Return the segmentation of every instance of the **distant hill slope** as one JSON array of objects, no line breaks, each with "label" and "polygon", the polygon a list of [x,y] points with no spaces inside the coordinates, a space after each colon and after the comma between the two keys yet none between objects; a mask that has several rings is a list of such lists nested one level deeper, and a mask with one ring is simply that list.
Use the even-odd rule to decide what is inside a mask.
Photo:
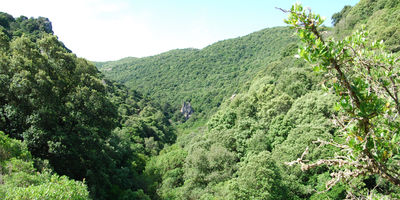
[{"label": "distant hill slope", "polygon": [[356,30],[362,29],[361,26],[365,25],[367,30],[368,30],[373,38],[379,40],[383,40],[390,51],[395,52],[400,52],[400,0],[362,0],[351,9],[345,8],[339,13],[341,14],[335,27],[335,34],[340,36],[344,36]]},{"label": "distant hill slope", "polygon": [[[151,158],[146,167],[146,172],[154,177],[159,186],[149,193],[160,199],[345,199],[347,195],[368,195],[380,199],[399,199],[399,188],[386,183],[375,176],[368,177],[351,182],[355,187],[340,183],[327,191],[325,184],[330,178],[331,169],[324,167],[316,168],[303,172],[300,166],[289,166],[284,163],[298,159],[307,148],[310,153],[307,158],[312,162],[322,158],[328,158],[340,153],[336,149],[319,146],[313,141],[322,140],[328,141],[333,140],[337,141],[337,128],[332,124],[336,97],[319,87],[326,77],[312,71],[312,67],[301,59],[294,58],[297,48],[293,43],[288,45],[281,43],[277,50],[283,46],[287,49],[271,56],[278,60],[268,63],[250,82],[250,87],[245,86],[234,98],[225,100],[215,114],[209,118],[206,128],[195,130],[186,134],[179,135],[176,144],[166,148],[156,157]],[[367,28],[375,39],[384,39],[390,50],[395,51],[400,40],[395,38],[400,28],[399,21],[391,18],[399,12],[399,0],[363,0],[353,8],[348,7],[336,16],[337,26],[328,35],[337,38],[343,37],[360,28],[362,24],[367,24]],[[385,36],[387,29],[393,29],[393,33]],[[260,58],[261,63],[271,58]],[[381,24],[377,22],[384,19],[388,20]],[[287,37],[283,35],[275,38]],[[244,77],[251,77],[239,74]]]},{"label": "distant hill slope", "polygon": [[99,62],[95,64],[108,78],[125,84],[129,87],[149,95],[153,98],[164,104],[168,103],[172,105],[173,109],[177,111],[184,101],[190,101],[199,118],[199,113],[206,114],[218,107],[223,100],[229,98],[235,93],[240,92],[247,81],[252,80],[257,72],[266,67],[271,61],[278,60],[284,52],[294,46],[292,43],[296,41],[292,31],[285,27],[278,27],[261,30],[243,37],[221,41],[200,50],[196,49],[186,49],[174,50],[154,56],[142,58],[126,58],[118,61],[108,62]]}]

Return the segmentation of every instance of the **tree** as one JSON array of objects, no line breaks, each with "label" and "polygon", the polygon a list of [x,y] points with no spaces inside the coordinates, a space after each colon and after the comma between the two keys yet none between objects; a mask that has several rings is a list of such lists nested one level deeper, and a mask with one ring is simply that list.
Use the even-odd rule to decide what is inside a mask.
[{"label": "tree", "polygon": [[333,14],[331,20],[332,18],[332,24],[335,26],[339,21],[345,17],[346,17],[346,16],[351,9],[353,7],[348,5],[344,7],[340,12]]},{"label": "tree", "polygon": [[33,159],[25,144],[18,140],[9,138],[6,134],[0,131],[0,176],[1,180],[0,187],[0,198],[6,200],[11,200],[24,199],[28,200],[33,199],[55,199],[59,200],[63,199],[80,200],[89,200],[89,193],[84,182],[76,181],[68,179],[66,176],[61,176],[52,173],[45,161],[39,170],[35,169]]},{"label": "tree", "polygon": [[255,155],[249,154],[245,157],[243,162],[238,170],[237,175],[238,177],[231,180],[231,184],[230,187],[235,197],[231,199],[288,199],[288,194],[287,187],[282,183],[282,179],[280,170],[272,158],[269,151],[263,151]]},{"label": "tree", "polygon": [[[0,130],[4,130],[10,137],[23,140],[34,157],[49,160],[50,164],[59,175],[66,175],[76,180],[87,180],[92,196],[101,197],[100,193],[109,190],[115,179],[110,175],[115,174],[116,160],[111,153],[113,148],[109,143],[111,132],[117,124],[117,109],[109,100],[99,72],[96,68],[85,60],[77,57],[65,49],[55,36],[48,34],[36,40],[28,34],[11,40],[1,31],[0,36],[2,44],[6,44],[0,48],[0,77],[1,81],[0,98]],[[69,161],[67,166],[64,162]]]},{"label": "tree", "polygon": [[326,184],[328,189],[339,181],[369,175],[377,175],[395,185],[400,186],[400,154],[399,150],[400,144],[400,121],[398,117],[400,113],[399,90],[400,77],[399,70],[400,65],[399,58],[392,54],[386,53],[383,42],[369,41],[367,31],[358,31],[339,42],[332,38],[325,38],[320,29],[324,19],[296,3],[288,12],[290,16],[284,21],[295,29],[304,46],[299,51],[299,55],[314,66],[314,70],[323,74],[328,79],[323,85],[340,98],[335,107],[340,112],[335,118],[341,134],[341,141],[315,141],[323,145],[334,145],[342,150],[332,159],[323,159],[310,164],[305,159],[308,153],[307,149],[299,159],[288,164],[300,163],[304,171],[321,165],[339,166],[339,169],[330,175],[334,178]]}]

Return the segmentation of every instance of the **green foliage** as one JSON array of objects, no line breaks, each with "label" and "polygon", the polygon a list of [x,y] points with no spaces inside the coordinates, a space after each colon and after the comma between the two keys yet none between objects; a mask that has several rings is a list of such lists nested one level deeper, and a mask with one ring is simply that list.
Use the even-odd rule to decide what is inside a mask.
[{"label": "green foliage", "polygon": [[383,40],[389,51],[396,52],[400,51],[400,31],[398,28],[400,25],[400,5],[399,1],[393,0],[362,0],[356,5],[352,9],[347,9],[343,12],[347,13],[342,16],[341,20],[337,22],[335,29],[335,33],[342,38],[349,35],[353,32],[357,30],[361,29],[362,26],[366,26],[366,30],[371,34],[367,38],[372,38],[379,41]]},{"label": "green foliage", "polygon": [[[60,177],[56,175],[49,176],[45,178],[49,179],[43,183],[39,184],[31,184],[26,187],[8,187],[3,191],[6,191],[2,199],[6,200],[35,199],[60,200],[70,199],[71,200],[80,200],[89,199],[88,190],[87,192],[86,186],[82,183],[70,180],[64,176]],[[23,179],[26,177],[20,177],[19,175],[18,179]]]},{"label": "green foliage", "polygon": [[[400,128],[397,116],[399,112],[398,89],[398,76],[399,59],[392,54],[388,54],[384,50],[383,42],[370,42],[367,38],[367,32],[356,32],[340,41],[323,38],[318,28],[323,22],[319,16],[303,9],[301,5],[296,4],[292,8],[286,22],[295,28],[304,45],[299,51],[300,56],[309,62],[315,65],[314,70],[319,71],[330,79],[324,85],[340,98],[336,105],[336,109],[340,112],[336,121],[342,128],[342,139],[333,145],[341,148],[347,155],[338,157],[334,159],[321,160],[316,166],[323,164],[332,165],[347,166],[351,169],[341,167],[339,172],[333,173],[334,181],[327,184],[327,188],[341,180],[350,180],[354,177],[377,174],[393,184],[400,186],[400,173],[397,162],[399,141],[397,135]],[[306,170],[314,164],[309,165],[300,160],[299,162]],[[323,144],[332,144],[323,141]]]},{"label": "green foliage", "polygon": [[[158,189],[159,198],[164,199],[272,199],[309,198],[313,195],[313,188],[318,185],[317,178],[326,177],[326,169],[320,169],[303,176],[299,169],[291,170],[284,163],[298,157],[304,148],[318,138],[332,138],[333,129],[327,119],[332,113],[331,109],[333,105],[332,96],[324,95],[320,92],[310,93],[310,90],[305,90],[305,94],[300,98],[294,99],[276,88],[275,84],[270,83],[271,78],[264,77],[255,79],[246,93],[239,94],[231,100],[226,100],[219,110],[208,122],[208,129],[195,131],[186,135],[179,136],[175,147],[165,155],[161,155],[152,159],[154,161],[161,161],[167,156],[171,158],[175,155],[187,154],[186,158],[180,157],[172,163],[167,162],[163,165],[149,164],[150,170],[159,172]],[[325,155],[332,155],[332,151],[321,151],[315,150],[313,160]],[[334,198],[339,198],[344,188],[340,188],[336,191],[328,194]],[[303,67],[299,65],[298,67],[288,68],[287,72],[296,72]],[[278,80],[284,80],[282,76],[276,75]],[[274,66],[283,65],[284,61]],[[310,180],[306,180],[311,176],[315,177]],[[293,58],[285,58],[293,61]]]},{"label": "green foliage", "polygon": [[148,155],[156,155],[163,148],[164,144],[170,144],[174,142],[176,138],[175,131],[172,127],[167,117],[169,108],[168,104],[163,107],[153,101],[149,98],[144,96],[138,92],[133,90],[129,90],[124,86],[107,80],[103,80],[107,85],[107,92],[112,103],[118,106],[119,120],[120,127],[114,130],[115,133],[119,132],[122,134],[128,134],[128,140],[135,144],[135,150]]},{"label": "green foliage", "polygon": [[[355,161],[365,157],[365,147],[379,165],[386,167],[394,179],[398,171],[398,128],[397,77],[398,59],[382,51],[382,43],[369,43],[367,38],[383,39],[391,52],[398,52],[398,2],[393,0],[363,0],[352,8],[348,6],[333,16],[334,29],[319,27],[323,19],[296,6],[289,21],[299,28],[298,32],[305,45],[299,53],[307,62],[317,63],[313,69],[303,60],[294,57],[299,46],[298,39],[292,36],[293,31],[286,27],[269,28],[243,37],[219,42],[200,50],[194,49],[173,50],[159,55],[143,58],[126,58],[118,61],[95,63],[104,76],[89,62],[74,55],[52,34],[51,23],[45,18],[15,18],[5,13],[0,13],[0,130],[4,130],[9,136],[0,133],[0,199],[88,199],[89,195],[95,199],[344,199],[354,195],[372,199],[399,198],[399,188],[385,180],[388,176],[376,171],[361,171],[368,175],[351,179],[351,187],[345,183],[332,184],[329,191],[323,192],[332,175],[342,171],[344,167],[310,166],[303,159],[313,163],[325,158],[345,157]],[[182,102],[190,102],[196,113],[185,123],[179,111]],[[370,35],[363,32],[348,37],[341,41],[325,40],[328,35],[343,38],[364,23]],[[349,145],[352,151],[341,152],[341,146],[322,148],[315,141]],[[331,123],[334,115],[346,126],[342,133]],[[291,167],[286,164],[296,159],[304,165]],[[346,172],[355,172],[359,166],[346,165]],[[334,62],[342,69],[346,79],[336,71]],[[350,87],[343,87],[343,80],[348,80]],[[363,167],[369,160],[361,160]],[[371,133],[362,133],[368,127]],[[328,92],[329,87],[337,97]],[[369,119],[367,124],[359,119]]]},{"label": "green foliage", "polygon": [[173,50],[159,55],[143,58],[126,58],[119,61],[100,63],[96,63],[97,67],[105,74],[107,78],[126,84],[130,88],[148,95],[162,104],[169,103],[172,108],[172,112],[178,112],[183,102],[190,102],[194,110],[195,114],[192,118],[205,118],[211,115],[222,102],[234,94],[242,91],[242,85],[250,80],[271,61],[279,59],[281,51],[285,50],[286,45],[295,41],[291,36],[292,32],[286,28],[282,27],[277,27],[263,30],[240,38],[227,40],[216,43],[200,50],[192,49]]},{"label": "green foliage", "polygon": [[70,180],[65,176],[59,176],[55,174],[51,174],[48,169],[43,169],[41,173],[37,172],[33,166],[33,160],[25,144],[17,140],[10,138],[0,131],[0,150],[1,154],[0,163],[0,175],[1,179],[0,188],[0,198],[5,200],[36,199],[63,199],[80,200],[89,199],[89,194],[86,185],[82,182]]},{"label": "green foliage", "polygon": [[[355,192],[346,184],[337,184],[326,191],[325,182],[330,180],[330,174],[338,171],[324,166],[320,166],[303,173],[300,167],[290,167],[285,164],[301,157],[304,150],[308,147],[307,159],[312,162],[335,155],[339,148],[321,148],[314,142],[318,140],[329,141],[333,140],[338,141],[342,140],[336,133],[331,117],[339,112],[333,110],[335,101],[339,99],[325,91],[315,91],[321,89],[317,84],[325,78],[322,73],[315,73],[301,60],[293,58],[298,45],[290,43],[280,53],[281,59],[270,62],[256,74],[254,80],[244,85],[238,94],[224,101],[214,115],[209,119],[206,129],[194,129],[186,135],[179,135],[175,148],[165,155],[170,156],[184,152],[187,156],[174,161],[174,164],[169,163],[165,166],[151,164],[149,169],[160,172],[159,178],[154,185],[157,191],[157,198],[164,199],[345,199],[347,194]],[[372,187],[382,187],[379,192],[374,193],[375,197],[381,196],[386,198],[390,191],[397,192],[389,186],[383,189],[382,183],[366,183],[360,179],[357,184],[361,190],[366,191]],[[350,11],[350,6],[342,12],[341,18],[345,18]],[[219,164],[215,165],[214,158],[217,151]],[[162,157],[156,157],[151,160],[157,160]],[[320,44],[315,44],[316,49]],[[302,33],[307,37],[307,33]]]},{"label": "green foliage", "polygon": [[152,157],[150,161],[147,163],[145,173],[149,178],[148,186],[148,190],[151,195],[152,199],[178,199],[182,195],[177,188],[183,185],[183,178],[184,172],[182,168],[185,159],[187,155],[186,151],[176,144],[165,148],[164,148],[157,157]]},{"label": "green foliage", "polygon": [[336,26],[338,22],[339,24],[339,21],[346,17],[349,12],[350,11],[352,7],[347,5],[348,6],[346,6],[339,12],[332,15],[332,23],[335,27]]},{"label": "green foliage", "polygon": [[288,199],[288,192],[282,182],[281,172],[274,161],[270,156],[270,152],[266,151],[263,151],[256,155],[250,154],[245,157],[240,167],[237,172],[238,178],[233,179],[230,186],[234,197],[233,199]]},{"label": "green foliage", "polygon": [[7,13],[1,12],[0,13],[0,26],[5,32],[8,36],[10,38],[19,37],[23,35],[24,34],[34,39],[38,39],[43,36],[47,34],[53,34],[52,25],[48,18],[41,17],[35,18],[28,18],[24,16],[19,16],[21,17],[15,18]]},{"label": "green foliage", "polygon": [[[0,52],[5,65],[1,69],[3,80],[2,100],[0,112],[1,120],[0,127],[15,138],[24,139],[31,153],[36,157],[49,160],[51,164],[58,173],[80,180],[87,178],[89,185],[93,184],[90,171],[102,170],[94,160],[101,160],[110,162],[106,155],[99,150],[106,148],[104,141],[110,136],[111,131],[116,125],[115,120],[117,113],[114,107],[106,98],[105,89],[100,80],[97,70],[85,60],[77,58],[72,54],[67,52],[58,41],[55,36],[48,35],[34,42],[27,37],[17,37],[9,42],[9,48]],[[63,164],[65,160],[69,161],[68,165]]]},{"label": "green foliage", "polygon": [[[0,98],[0,128],[6,132],[11,137],[23,140],[34,157],[49,161],[50,166],[59,174],[67,176],[76,180],[86,180],[91,196],[97,199],[119,199],[148,198],[141,189],[145,187],[141,178],[145,163],[149,155],[156,155],[161,148],[167,143],[172,143],[175,139],[175,135],[161,107],[134,91],[129,91],[123,87],[103,79],[103,77],[93,65],[84,59],[78,58],[63,46],[55,36],[46,33],[51,27],[44,18],[34,19],[26,19],[22,17],[15,20],[5,15],[7,20],[11,20],[6,28],[1,29],[0,38],[2,45],[0,49],[0,77],[1,81]],[[14,34],[21,31],[25,34]],[[35,186],[31,190],[38,190]]]}]

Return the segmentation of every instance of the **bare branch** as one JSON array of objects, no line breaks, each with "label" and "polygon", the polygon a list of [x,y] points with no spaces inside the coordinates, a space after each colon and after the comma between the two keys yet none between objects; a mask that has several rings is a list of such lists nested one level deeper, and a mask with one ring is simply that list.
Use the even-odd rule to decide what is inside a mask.
[{"label": "bare branch", "polygon": [[287,10],[277,7],[274,8],[277,9],[285,13],[288,13],[292,11],[288,10]]}]

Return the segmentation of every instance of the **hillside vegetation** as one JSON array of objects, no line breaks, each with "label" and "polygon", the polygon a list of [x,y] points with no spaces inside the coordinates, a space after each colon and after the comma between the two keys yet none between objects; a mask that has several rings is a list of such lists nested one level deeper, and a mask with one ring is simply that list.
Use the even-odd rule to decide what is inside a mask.
[{"label": "hillside vegetation", "polygon": [[[126,199],[149,198],[144,194],[141,175],[147,158],[156,154],[164,145],[175,141],[175,134],[160,106],[137,92],[120,85],[104,79],[102,74],[89,61],[77,57],[72,53],[52,34],[51,24],[46,18],[30,19],[23,16],[15,19],[6,13],[0,13],[1,24],[0,29],[0,128],[2,136],[1,151],[1,180],[0,195],[6,199],[88,199],[88,189],[93,199]],[[9,137],[23,141],[23,143],[9,139]]]},{"label": "hillside vegetation", "polygon": [[[210,107],[217,106],[215,114],[212,110],[207,125],[184,135],[180,135],[175,144],[164,149],[159,156],[153,157],[147,165],[145,173],[153,179],[147,190],[153,199],[343,199],[357,196],[361,198],[398,198],[399,188],[377,176],[373,175],[358,177],[350,182],[340,182],[325,192],[325,184],[331,179],[330,174],[337,171],[323,165],[303,173],[299,165],[290,167],[284,163],[298,159],[307,147],[309,152],[307,158],[311,163],[326,158],[334,157],[340,148],[323,148],[312,142],[319,140],[340,142],[342,140],[338,128],[332,123],[334,115],[340,114],[334,110],[337,97],[319,87],[324,81],[322,74],[315,73],[310,65],[294,57],[299,45],[291,30],[287,30],[291,39],[288,43],[281,42],[280,46],[284,47],[279,54],[271,54],[272,58],[257,57],[252,63],[261,63],[260,69],[248,75],[241,72],[238,76],[246,77],[246,81],[226,92],[221,105],[215,104]],[[398,30],[397,20],[386,20],[383,24],[374,16],[379,14],[388,18],[398,10],[396,1],[362,1],[354,7],[347,6],[344,10],[335,15],[336,25],[333,29],[325,33],[326,37],[342,38],[361,28],[364,23],[371,33],[368,37],[379,40],[383,39],[389,51],[395,52],[399,40],[394,39]],[[131,62],[123,59],[124,67],[111,63],[105,64],[100,68],[109,78],[126,83],[130,87],[137,88],[146,87],[145,77],[169,65],[170,60],[163,59],[162,55],[146,58],[136,58]],[[210,50],[222,43],[241,43],[243,38],[254,38],[253,34],[271,33],[277,29],[267,29],[244,37],[220,42],[201,50],[179,50],[170,52],[184,57]],[[149,66],[150,72],[141,71],[135,63],[158,57],[160,65]],[[172,89],[175,95],[180,95],[180,81],[158,99],[168,97]],[[124,79],[116,79],[114,72],[123,69]],[[395,30],[391,35],[381,31],[383,27]],[[164,77],[162,72],[155,79],[174,81]],[[201,96],[201,93],[194,92],[189,94]],[[152,85],[153,91],[157,91],[157,85]],[[129,72],[134,72],[136,76],[128,76]],[[135,77],[135,81],[127,79]],[[191,91],[199,91],[198,87]],[[188,66],[182,65],[181,70]],[[261,44],[265,41],[257,41]],[[233,93],[238,95],[231,97]]]},{"label": "hillside vegetation", "polygon": [[400,52],[400,2],[395,0],[361,0],[357,5],[352,8],[347,9],[345,8],[340,12],[338,12],[342,14],[337,19],[338,22],[335,27],[335,34],[342,37],[348,35],[352,32],[365,26],[366,30],[368,30],[373,38],[379,41],[383,40],[387,46],[387,50],[394,52]]},{"label": "hillside vegetation", "polygon": [[[398,112],[400,108],[397,98],[399,89],[399,17],[400,3],[396,0],[362,0],[353,7],[347,6],[333,16],[334,28],[320,27],[321,18],[317,15],[309,14],[299,6],[292,8],[288,22],[298,31],[285,27],[268,28],[242,37],[221,41],[202,49],[180,49],[145,58],[126,58],[116,61],[92,63],[75,55],[53,35],[50,21],[45,18],[14,17],[0,12],[0,199],[24,199],[189,199],[215,200],[221,199],[400,199],[400,188],[396,181],[400,172],[399,157],[400,145]],[[195,113],[186,121],[179,111],[183,102],[190,102]],[[371,34],[357,31],[363,27]],[[320,145],[321,141],[335,145]],[[370,42],[376,39],[384,42]]]},{"label": "hillside vegetation", "polygon": [[170,104],[174,111],[178,111],[183,102],[190,102],[197,116],[207,115],[213,112],[224,100],[241,91],[249,80],[269,63],[278,59],[288,51],[296,49],[293,43],[298,40],[293,36],[293,32],[285,27],[278,27],[259,31],[243,37],[221,41],[200,50],[194,49],[188,49],[174,50],[154,56],[142,58],[128,58],[117,61],[98,63],[95,64],[105,75],[109,79],[117,81],[124,84],[128,87],[148,95],[162,104]]}]

